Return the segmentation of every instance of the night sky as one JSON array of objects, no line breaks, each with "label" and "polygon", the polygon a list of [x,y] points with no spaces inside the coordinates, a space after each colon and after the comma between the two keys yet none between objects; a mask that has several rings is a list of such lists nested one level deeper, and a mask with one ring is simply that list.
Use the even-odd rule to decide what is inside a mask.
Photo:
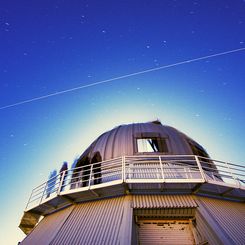
[{"label": "night sky", "polygon": [[[63,161],[68,161],[70,167],[75,158],[100,134],[120,124],[135,122],[145,122],[157,119],[184,132],[201,144],[213,158],[241,164],[245,163],[244,141],[245,137],[244,123],[245,117],[245,51],[233,53],[135,76],[103,84],[0,110],[0,178],[1,184],[0,195],[0,244],[16,244],[25,236],[18,226],[31,191],[36,186],[47,180],[50,171],[60,168]],[[84,85],[140,71],[226,51],[245,47],[245,0],[202,0],[198,1],[180,0],[141,0],[109,1],[105,0],[77,1],[59,0],[25,1],[10,0],[1,3],[0,8],[0,107]]]}]

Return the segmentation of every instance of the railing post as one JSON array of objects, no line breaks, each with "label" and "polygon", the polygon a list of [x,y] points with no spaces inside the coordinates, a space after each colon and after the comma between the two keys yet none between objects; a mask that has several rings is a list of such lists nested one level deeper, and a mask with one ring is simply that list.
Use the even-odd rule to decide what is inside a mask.
[{"label": "railing post", "polygon": [[126,173],[125,160],[125,156],[122,156],[122,181],[125,182],[126,182]]},{"label": "railing post", "polygon": [[89,183],[88,187],[90,188],[92,176],[93,166],[93,164],[91,164],[90,172],[89,179]]},{"label": "railing post", "polygon": [[57,193],[59,195],[61,191],[63,182],[64,181],[65,173],[67,170],[66,170],[62,172],[61,175],[59,186]]},{"label": "railing post", "polygon": [[48,181],[45,183],[45,186],[40,200],[39,205],[40,205],[43,199],[43,197],[45,193]]},{"label": "railing post", "polygon": [[31,194],[28,200],[27,204],[25,208],[25,211],[27,209],[32,196],[33,192],[33,189],[31,193]]},{"label": "railing post", "polygon": [[164,180],[164,172],[163,165],[161,160],[161,156],[159,156],[159,160],[161,171],[163,182]]},{"label": "railing post", "polygon": [[238,187],[239,188],[240,187],[240,183],[238,179],[236,178],[234,174],[231,170],[228,163],[226,161],[225,164],[230,172],[231,176],[234,180],[236,184]]},{"label": "railing post", "polygon": [[[192,178],[192,173],[189,167],[188,170],[187,177],[191,176],[189,177]],[[189,172],[189,176],[188,174]]]},{"label": "railing post", "polygon": [[122,155],[121,162],[121,177],[123,183],[124,181],[124,164],[123,157]]},{"label": "railing post", "polygon": [[195,156],[195,160],[197,164],[201,175],[204,182],[206,182],[206,179],[205,174],[203,170],[200,162],[198,156],[195,155],[194,158]]}]

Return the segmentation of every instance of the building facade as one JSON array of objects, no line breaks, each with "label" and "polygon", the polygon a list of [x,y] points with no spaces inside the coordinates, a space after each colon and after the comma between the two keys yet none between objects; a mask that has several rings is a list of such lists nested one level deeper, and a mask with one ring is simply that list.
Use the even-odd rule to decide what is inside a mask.
[{"label": "building facade", "polygon": [[103,134],[96,139],[79,158],[74,168],[64,171],[33,190],[19,227],[28,235],[20,244],[245,244],[245,187],[244,183],[245,167],[211,159],[205,149],[195,141],[181,132],[171,127],[162,125],[158,120],[153,122],[123,125],[117,127]]}]

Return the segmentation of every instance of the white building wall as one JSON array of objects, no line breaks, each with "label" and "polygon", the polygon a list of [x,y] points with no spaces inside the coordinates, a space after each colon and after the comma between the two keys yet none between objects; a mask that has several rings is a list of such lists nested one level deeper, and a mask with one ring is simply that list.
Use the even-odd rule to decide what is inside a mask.
[{"label": "white building wall", "polygon": [[[198,210],[200,213],[198,217],[204,218],[206,224],[210,227],[213,232],[214,236],[218,237],[222,244],[233,245],[231,244],[238,245],[245,245],[245,207],[244,203],[240,203],[231,201],[221,200],[212,198],[202,197],[196,197],[195,199],[198,205]],[[199,219],[196,220],[203,225],[203,221]],[[210,239],[210,244],[217,244]],[[209,237],[207,235],[207,240]]]},{"label": "white building wall", "polygon": [[240,203],[210,198],[188,195],[125,195],[125,196],[92,201],[76,204],[52,214],[46,216],[23,241],[21,244],[26,245],[32,244],[39,245],[43,245],[50,244],[54,245],[67,244],[103,244],[107,245],[112,244],[128,245],[137,243],[137,217],[146,218],[152,217],[162,219],[188,219],[193,226],[195,240],[204,242],[207,241],[212,245],[221,244],[245,244],[245,207],[244,203]]},{"label": "white building wall", "polygon": [[32,231],[21,243],[21,245],[46,245],[50,244],[50,243],[57,234],[61,228],[64,223],[67,219],[73,210],[75,206],[72,206],[65,209],[55,213],[45,216]]}]

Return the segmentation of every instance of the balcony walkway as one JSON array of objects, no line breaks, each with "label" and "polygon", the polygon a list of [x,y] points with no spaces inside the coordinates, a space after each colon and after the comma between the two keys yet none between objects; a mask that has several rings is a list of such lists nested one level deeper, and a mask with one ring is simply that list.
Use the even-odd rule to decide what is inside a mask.
[{"label": "balcony walkway", "polygon": [[75,203],[92,200],[100,198],[117,196],[130,193],[135,194],[192,194],[210,196],[241,202],[245,202],[245,166],[238,165],[192,155],[141,155],[139,156],[126,156],[68,170],[48,180],[48,181],[33,189],[29,199],[19,227],[27,234],[32,230],[38,221],[40,216],[44,216],[55,211]]}]

